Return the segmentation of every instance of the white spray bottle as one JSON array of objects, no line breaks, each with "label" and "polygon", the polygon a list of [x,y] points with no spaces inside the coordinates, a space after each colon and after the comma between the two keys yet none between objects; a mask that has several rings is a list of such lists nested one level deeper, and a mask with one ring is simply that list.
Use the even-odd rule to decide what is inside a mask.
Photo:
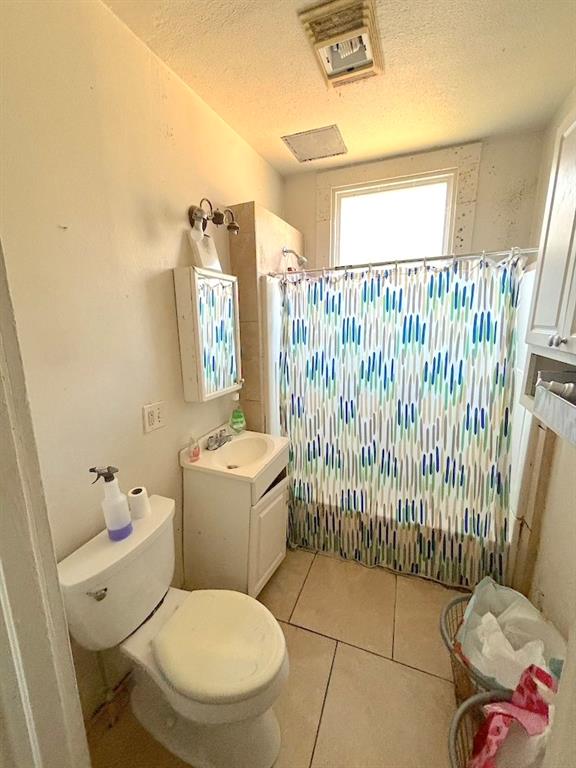
[{"label": "white spray bottle", "polygon": [[97,474],[94,484],[102,477],[105,482],[104,490],[105,494],[101,504],[109,537],[113,541],[119,541],[129,536],[133,529],[130,511],[126,495],[119,488],[118,480],[114,476],[119,470],[111,465],[107,467],[93,467],[89,471]]}]

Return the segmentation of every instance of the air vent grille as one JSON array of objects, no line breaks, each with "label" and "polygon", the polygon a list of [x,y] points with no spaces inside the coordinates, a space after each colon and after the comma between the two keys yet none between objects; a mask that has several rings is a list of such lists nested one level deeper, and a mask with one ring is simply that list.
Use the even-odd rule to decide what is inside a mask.
[{"label": "air vent grille", "polygon": [[333,87],[381,73],[383,68],[379,36],[372,0],[330,0],[332,1],[300,12],[299,16],[309,38],[321,68],[325,80],[329,86]]},{"label": "air vent grille", "polygon": [[285,143],[299,162],[304,162],[344,154],[348,151],[336,124],[319,128],[284,136],[282,138]]}]

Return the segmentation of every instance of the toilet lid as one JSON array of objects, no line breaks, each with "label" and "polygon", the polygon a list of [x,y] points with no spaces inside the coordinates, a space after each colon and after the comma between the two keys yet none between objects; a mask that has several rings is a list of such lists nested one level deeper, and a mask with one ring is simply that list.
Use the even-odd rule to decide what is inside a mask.
[{"label": "toilet lid", "polygon": [[235,702],[257,694],[271,682],[281,669],[285,654],[285,641],[281,628],[269,610],[254,599],[239,592],[224,590],[198,590],[191,593],[168,620],[152,642],[154,657],[164,677],[178,692],[197,701],[213,703]]}]

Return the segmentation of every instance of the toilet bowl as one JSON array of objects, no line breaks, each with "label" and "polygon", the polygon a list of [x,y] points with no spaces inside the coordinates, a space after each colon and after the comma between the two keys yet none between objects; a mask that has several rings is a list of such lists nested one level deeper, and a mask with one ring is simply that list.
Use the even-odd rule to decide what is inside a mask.
[{"label": "toilet bowl", "polygon": [[134,532],[128,539],[112,543],[104,531],[60,563],[58,569],[71,635],[83,646],[95,651],[117,646],[135,665],[131,706],[138,720],[164,747],[195,768],[271,768],[280,751],[280,730],[272,708],[288,676],[289,664],[283,632],[269,610],[248,595],[228,590],[201,590],[190,592],[169,587],[174,567],[173,528],[174,501],[153,495],[150,500],[152,511],[149,517],[133,521]]},{"label": "toilet bowl", "polygon": [[283,632],[270,612],[255,600],[241,593],[224,590],[205,590],[190,592],[171,588],[155,614],[119,647],[134,662],[136,669],[135,685],[132,695],[132,706],[137,719],[164,746],[183,760],[198,768],[228,767],[243,768],[268,768],[274,763],[280,748],[279,728],[271,706],[277,698],[288,676],[288,660]]}]

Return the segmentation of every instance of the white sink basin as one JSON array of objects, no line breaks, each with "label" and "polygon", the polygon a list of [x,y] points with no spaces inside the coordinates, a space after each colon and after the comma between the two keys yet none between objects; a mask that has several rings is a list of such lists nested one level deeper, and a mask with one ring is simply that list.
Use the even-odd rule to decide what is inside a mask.
[{"label": "white sink basin", "polygon": [[243,439],[236,439],[226,444],[214,452],[215,461],[224,468],[229,469],[237,469],[253,463],[260,460],[270,451],[271,445],[265,438],[258,436],[248,436]]},{"label": "white sink basin", "polygon": [[288,462],[289,442],[287,438],[268,434],[246,431],[232,437],[230,441],[214,451],[208,451],[205,447],[207,435],[199,440],[201,450],[199,459],[193,463],[189,461],[187,448],[180,452],[180,465],[186,471],[217,473],[223,480],[249,482],[252,486],[251,492],[254,504],[270,484],[286,467]]}]

